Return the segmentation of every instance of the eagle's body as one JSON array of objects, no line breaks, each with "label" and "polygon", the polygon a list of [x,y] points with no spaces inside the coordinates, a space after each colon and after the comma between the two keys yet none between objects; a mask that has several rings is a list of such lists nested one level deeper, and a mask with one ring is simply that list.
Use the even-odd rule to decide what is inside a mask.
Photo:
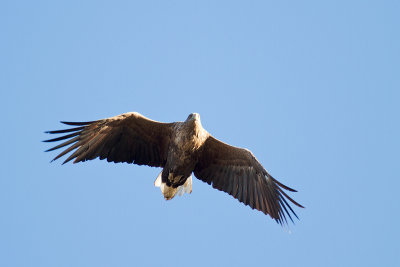
[{"label": "eagle's body", "polygon": [[[196,164],[199,150],[202,146],[209,135],[202,127],[197,114],[189,116],[185,122],[180,122],[175,125],[173,134],[171,140],[170,149],[168,150],[168,154],[166,164],[163,170],[162,181],[174,187],[182,185],[185,181],[192,173]],[[168,179],[169,174],[173,174],[173,178]]]},{"label": "eagle's body", "polygon": [[215,188],[226,192],[245,204],[269,215],[279,223],[286,222],[286,214],[291,219],[290,211],[297,217],[286,199],[298,206],[303,207],[290,198],[282,189],[295,191],[277,181],[264,169],[251,152],[245,149],[230,146],[214,138],[202,127],[199,114],[191,113],[184,122],[162,123],[151,120],[134,111],[106,119],[90,122],[62,122],[69,125],[80,126],[74,128],[47,132],[52,134],[63,133],[70,133],[62,137],[46,140],[48,142],[69,139],[63,143],[48,150],[49,151],[69,145],[71,146],[58,155],[54,160],[74,150],[64,163],[74,159],[74,163],[99,158],[114,162],[124,162],[163,168],[156,180],[154,185],[159,186],[166,200],[172,199],[176,194],[190,193],[192,189],[192,173],[201,180],[210,184]]}]

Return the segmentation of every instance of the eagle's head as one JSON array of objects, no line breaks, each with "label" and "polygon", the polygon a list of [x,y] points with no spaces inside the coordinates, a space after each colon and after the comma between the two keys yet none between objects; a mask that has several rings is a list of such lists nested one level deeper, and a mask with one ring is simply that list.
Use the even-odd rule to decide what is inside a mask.
[{"label": "eagle's head", "polygon": [[191,113],[186,120],[187,121],[191,121],[191,120],[195,121],[199,121],[200,123],[200,115],[197,113]]}]

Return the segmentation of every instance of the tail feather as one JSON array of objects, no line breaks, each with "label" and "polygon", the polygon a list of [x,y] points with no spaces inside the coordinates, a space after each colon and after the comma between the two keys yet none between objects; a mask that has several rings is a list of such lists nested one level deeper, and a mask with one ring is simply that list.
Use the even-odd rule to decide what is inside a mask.
[{"label": "tail feather", "polygon": [[192,176],[190,175],[184,184],[176,188],[170,187],[172,186],[167,186],[165,182],[163,184],[161,174],[162,176],[162,171],[157,177],[154,183],[155,186],[160,188],[163,195],[166,200],[169,200],[175,197],[175,195],[181,196],[185,193],[191,194],[192,190]]}]

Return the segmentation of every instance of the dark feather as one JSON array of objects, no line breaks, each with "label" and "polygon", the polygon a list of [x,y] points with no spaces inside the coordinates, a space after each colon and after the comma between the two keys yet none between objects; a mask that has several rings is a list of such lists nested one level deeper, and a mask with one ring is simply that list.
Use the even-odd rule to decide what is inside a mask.
[{"label": "dark feather", "polygon": [[62,123],[67,125],[76,126],[85,125],[89,125],[98,121],[81,122],[73,122],[59,121]]},{"label": "dark feather", "polygon": [[75,128],[66,129],[62,130],[48,131],[44,132],[46,133],[53,134],[65,133],[70,132],[79,131],[85,128],[86,127],[77,127]]},{"label": "dark feather", "polygon": [[287,200],[296,205],[302,207],[284,192],[283,189],[293,192],[297,192],[295,190],[282,184],[272,177],[268,173],[250,152],[247,150],[230,146],[210,136],[205,143],[202,150],[199,155],[199,159],[194,171],[195,176],[201,180],[208,183],[212,183],[214,188],[225,192],[254,209],[259,210],[266,214],[268,214],[280,224],[287,223],[286,215],[292,221],[291,213],[297,217]]},{"label": "dark feather", "polygon": [[75,137],[75,138],[68,140],[65,142],[49,149],[44,152],[47,152],[52,151],[60,148],[71,144],[78,141],[79,139],[79,137]]},{"label": "dark feather", "polygon": [[80,134],[79,132],[75,132],[75,133],[70,134],[56,138],[47,140],[42,141],[44,142],[51,142],[58,141],[70,138],[76,136]]},{"label": "dark feather", "polygon": [[50,151],[71,145],[52,160],[55,160],[70,152],[74,151],[62,164],[66,163],[72,160],[76,163],[97,158],[104,159],[111,162],[120,162],[135,163],[140,165],[145,164],[150,166],[163,167],[166,161],[167,151],[174,123],[163,123],[152,121],[137,113],[126,113],[108,119],[84,122],[68,122],[62,121],[63,124],[80,127],[61,130],[49,131],[45,133],[54,134],[71,133],[66,135],[43,141],[46,142],[53,142],[65,140],[65,142],[47,150]]}]

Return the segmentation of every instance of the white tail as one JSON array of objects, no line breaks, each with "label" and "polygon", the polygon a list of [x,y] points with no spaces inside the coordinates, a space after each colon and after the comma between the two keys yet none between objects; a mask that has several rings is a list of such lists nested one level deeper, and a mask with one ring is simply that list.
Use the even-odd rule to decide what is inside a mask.
[{"label": "white tail", "polygon": [[[176,188],[171,187],[162,182],[162,170],[161,172],[157,177],[154,183],[155,186],[160,188],[163,195],[166,200],[169,200],[173,198],[177,195],[181,196],[185,193],[191,194],[192,190],[192,176],[190,175],[184,184]],[[172,175],[171,173],[168,175]]]}]

